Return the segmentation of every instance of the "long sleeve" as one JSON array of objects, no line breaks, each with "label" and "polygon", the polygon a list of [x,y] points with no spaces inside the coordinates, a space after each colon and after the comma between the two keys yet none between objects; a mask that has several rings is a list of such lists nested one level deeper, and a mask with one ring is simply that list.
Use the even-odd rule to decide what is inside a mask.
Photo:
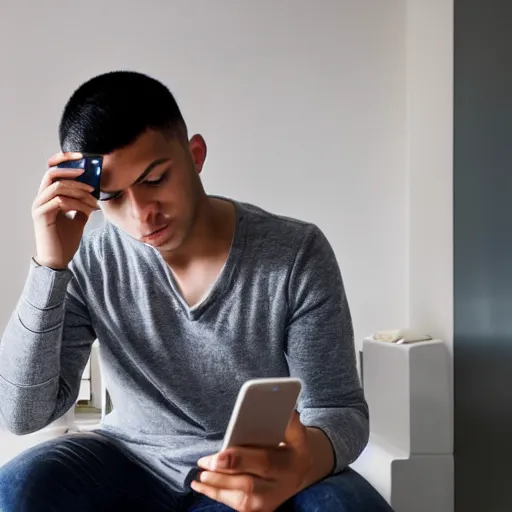
[{"label": "long sleeve", "polygon": [[368,410],[357,372],[351,316],[339,268],[333,250],[322,232],[317,228],[312,228],[296,259],[290,276],[288,292],[289,318],[287,328],[286,355],[291,374],[301,378],[304,384],[299,405],[302,424],[322,429],[332,443],[336,459],[334,472],[339,472],[358,457],[368,441],[369,431]]},{"label": "long sleeve", "polygon": [[39,430],[60,417],[72,407],[78,395],[81,377],[95,337],[86,308],[74,283],[72,270],[55,271],[32,262],[22,294],[5,330],[0,343],[0,420],[10,430],[18,435],[30,433]]}]

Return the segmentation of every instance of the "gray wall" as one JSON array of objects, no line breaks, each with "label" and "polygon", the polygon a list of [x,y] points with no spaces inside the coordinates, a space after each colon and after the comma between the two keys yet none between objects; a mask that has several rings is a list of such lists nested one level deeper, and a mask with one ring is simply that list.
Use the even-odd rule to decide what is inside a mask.
[{"label": "gray wall", "polygon": [[455,360],[455,456],[456,510],[463,512],[499,512],[512,510],[512,492],[510,454],[512,447],[512,2],[508,0],[455,0],[454,195],[454,300],[455,314],[454,350]]}]

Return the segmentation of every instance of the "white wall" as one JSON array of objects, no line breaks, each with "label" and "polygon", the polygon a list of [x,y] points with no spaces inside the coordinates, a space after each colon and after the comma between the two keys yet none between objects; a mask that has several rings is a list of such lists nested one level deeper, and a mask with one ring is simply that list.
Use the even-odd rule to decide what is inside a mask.
[{"label": "white wall", "polygon": [[[453,63],[454,13],[453,0],[407,0],[406,13],[407,117],[408,220],[409,271],[408,306],[409,323],[417,329],[445,341],[449,351],[453,353],[453,97]],[[451,442],[448,452],[453,452],[453,369],[452,365],[450,387],[447,391],[450,397],[451,407],[450,425],[439,425],[440,430],[447,429]]]},{"label": "white wall", "polygon": [[407,108],[408,197],[409,241],[409,320],[411,325],[422,331],[443,339],[451,351],[453,344],[453,110],[453,0],[407,0],[406,18]]},{"label": "white wall", "polygon": [[74,88],[94,74],[121,67],[145,71],[164,81],[174,91],[192,130],[203,132],[209,144],[209,158],[203,175],[207,190],[249,201],[274,211],[317,222],[332,242],[344,274],[358,339],[377,329],[405,325],[407,318],[405,119],[405,3],[400,0],[261,0],[255,2],[232,0],[149,0],[143,3],[91,0],[79,3],[56,0],[31,4],[10,2],[9,8],[3,7],[0,19],[0,63],[1,67],[0,124],[4,197],[0,204],[0,227],[2,232],[0,315],[0,328],[4,326],[21,289],[33,249],[30,207],[49,155],[57,151],[57,124],[61,109]]}]

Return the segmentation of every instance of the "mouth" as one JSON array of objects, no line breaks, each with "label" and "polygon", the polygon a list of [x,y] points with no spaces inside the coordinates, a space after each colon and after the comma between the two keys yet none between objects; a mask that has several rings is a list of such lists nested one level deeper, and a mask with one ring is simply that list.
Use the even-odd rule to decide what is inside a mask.
[{"label": "mouth", "polygon": [[161,228],[160,228],[141,237],[140,239],[142,242],[149,243],[155,242],[159,237],[165,233],[169,226],[169,224],[166,224],[166,225]]}]

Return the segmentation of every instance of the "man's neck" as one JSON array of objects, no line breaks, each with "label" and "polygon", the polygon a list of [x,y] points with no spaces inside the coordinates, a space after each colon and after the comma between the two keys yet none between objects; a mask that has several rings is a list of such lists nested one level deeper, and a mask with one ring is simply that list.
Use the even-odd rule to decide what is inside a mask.
[{"label": "man's neck", "polygon": [[207,260],[227,257],[231,245],[235,227],[235,207],[232,202],[205,196],[198,206],[196,217],[193,228],[186,240],[178,250],[162,254],[163,258],[172,269],[185,269],[195,262],[202,260]]}]

